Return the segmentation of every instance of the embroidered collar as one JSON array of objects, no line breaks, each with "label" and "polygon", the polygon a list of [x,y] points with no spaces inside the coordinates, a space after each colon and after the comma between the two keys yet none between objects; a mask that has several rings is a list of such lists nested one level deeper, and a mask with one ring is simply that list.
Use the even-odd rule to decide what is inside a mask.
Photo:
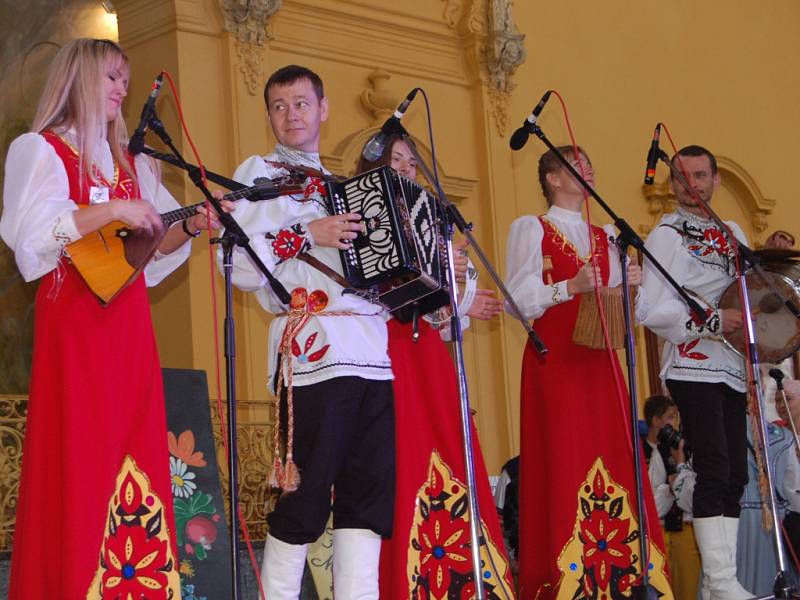
[{"label": "embroidered collar", "polygon": [[716,223],[710,219],[696,215],[687,211],[681,207],[677,207],[676,212],[680,217],[701,230],[705,230],[709,228],[717,228]]},{"label": "embroidered collar", "polygon": [[290,164],[307,166],[319,170],[324,170],[321,162],[319,153],[314,153],[306,152],[280,144],[277,144],[272,154],[280,159],[281,162],[285,162]]}]

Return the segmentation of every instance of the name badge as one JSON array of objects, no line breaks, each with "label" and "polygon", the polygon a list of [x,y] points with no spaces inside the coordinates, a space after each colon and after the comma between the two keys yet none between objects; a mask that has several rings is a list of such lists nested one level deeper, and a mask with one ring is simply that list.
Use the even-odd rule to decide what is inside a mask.
[{"label": "name badge", "polygon": [[109,194],[109,189],[106,187],[101,187],[91,186],[89,193],[89,201],[90,205],[92,205],[109,202],[110,199]]}]

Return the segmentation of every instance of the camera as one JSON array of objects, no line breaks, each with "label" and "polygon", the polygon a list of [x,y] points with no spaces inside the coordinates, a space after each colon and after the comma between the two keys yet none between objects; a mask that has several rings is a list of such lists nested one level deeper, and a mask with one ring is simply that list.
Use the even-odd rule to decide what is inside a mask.
[{"label": "camera", "polygon": [[669,446],[675,449],[679,447],[679,442],[685,438],[680,431],[674,429],[671,425],[668,424],[659,430],[657,437],[659,443]]}]

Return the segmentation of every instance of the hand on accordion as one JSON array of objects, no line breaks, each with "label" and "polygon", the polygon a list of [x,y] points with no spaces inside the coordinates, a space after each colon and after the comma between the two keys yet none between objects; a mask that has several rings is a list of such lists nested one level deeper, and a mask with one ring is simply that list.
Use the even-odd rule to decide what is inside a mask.
[{"label": "hand on accordion", "polygon": [[361,216],[356,213],[346,213],[317,219],[308,223],[308,228],[314,240],[314,245],[325,247],[332,247],[341,250],[347,250],[351,245],[351,241],[357,237],[357,233],[362,231]]}]

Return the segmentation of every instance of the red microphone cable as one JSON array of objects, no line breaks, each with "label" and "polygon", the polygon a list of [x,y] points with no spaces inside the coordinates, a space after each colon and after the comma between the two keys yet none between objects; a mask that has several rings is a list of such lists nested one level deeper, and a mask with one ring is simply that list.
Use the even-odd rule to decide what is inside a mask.
[{"label": "red microphone cable", "polygon": [[[227,439],[227,424],[222,402],[219,330],[217,290],[215,281],[216,267],[213,249],[209,248],[209,266],[211,287],[214,354],[216,399],[217,411],[219,418],[220,434],[228,464],[229,464],[230,452]],[[171,75],[168,71],[162,71],[168,81],[174,97],[181,127],[188,141],[200,171],[202,183],[206,185],[206,170],[186,125],[178,92]],[[261,599],[266,600],[266,597],[248,529],[240,503],[236,508],[242,534],[245,539],[251,564],[254,571]],[[205,206],[208,212],[206,216],[209,245],[211,236],[210,217],[211,205],[206,201]]]},{"label": "red microphone cable", "polygon": [[[587,218],[588,233],[590,245],[590,257],[593,267],[593,275],[595,279],[594,294],[604,339],[605,347],[609,361],[611,365],[621,414],[623,420],[627,421],[625,406],[626,394],[620,373],[617,368],[613,368],[615,352],[611,345],[606,316],[600,293],[602,282],[597,273],[599,267],[594,235],[591,220],[591,214],[588,191],[582,187]],[[581,177],[585,179],[585,170],[579,149],[575,139],[565,101],[558,91],[552,90],[560,102],[563,110],[565,123],[567,127],[573,150],[573,155],[578,164]],[[627,428],[626,434],[631,450],[633,447],[633,441]]]}]

